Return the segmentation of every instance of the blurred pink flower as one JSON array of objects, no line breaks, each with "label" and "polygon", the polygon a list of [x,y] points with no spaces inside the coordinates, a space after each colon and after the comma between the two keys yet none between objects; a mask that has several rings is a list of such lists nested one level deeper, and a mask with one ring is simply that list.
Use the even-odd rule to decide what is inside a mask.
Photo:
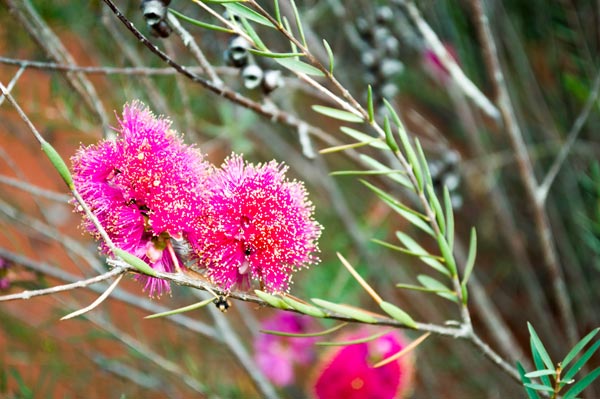
[{"label": "blurred pink flower", "polygon": [[[440,59],[431,48],[425,48],[422,54],[422,61],[424,69],[440,84],[445,86],[450,83],[452,79],[448,70],[443,64]],[[455,49],[449,44],[445,44],[444,46],[448,54],[452,60],[457,61],[457,57]]]},{"label": "blurred pink flower", "polygon": [[287,167],[274,161],[257,166],[247,163],[238,155],[233,155],[224,161],[221,169],[209,177],[210,194],[206,222],[198,225],[190,243],[198,255],[200,267],[204,269],[213,282],[225,290],[231,290],[236,283],[242,289],[249,288],[251,279],[258,280],[267,291],[273,293],[287,290],[293,271],[319,261],[314,254],[318,249],[316,241],[321,234],[321,227],[313,218],[313,205],[308,199],[304,185],[300,182],[286,180],[285,175]]},{"label": "blurred pink flower", "polygon": [[[393,331],[366,343],[355,344],[334,349],[324,357],[317,367],[316,378],[312,387],[312,392],[318,399],[388,399],[405,397],[411,390],[413,374],[413,360],[410,353],[388,364],[378,368],[373,368],[374,364],[395,354],[407,345],[406,339],[397,331]],[[356,332],[340,336],[340,341],[349,341],[367,337],[372,335],[376,332],[373,328],[363,327]]]},{"label": "blurred pink flower", "polygon": [[[170,121],[163,118],[156,118],[146,106],[136,101],[124,107],[123,117],[117,130],[121,135],[114,141],[104,140],[95,145],[80,148],[72,159],[75,186],[116,245],[148,262],[155,270],[170,272],[174,270],[173,261],[165,249],[170,238],[181,239],[202,219],[202,211],[205,206],[204,187],[208,166],[199,150],[185,145],[176,132],[170,129]],[[139,277],[146,280],[145,288],[152,297],[170,290],[169,283],[156,278]],[[99,239],[99,235],[92,223],[86,217],[82,225]],[[108,249],[104,243],[100,247],[107,254]],[[77,212],[84,213],[78,206]]]},{"label": "blurred pink flower", "polygon": [[[314,346],[315,338],[286,337],[262,333],[254,339],[255,361],[262,372],[272,383],[278,386],[284,386],[292,384],[295,379],[295,367],[309,364],[315,357]],[[261,329],[293,333],[308,333],[313,323],[313,318],[288,312],[278,312],[261,323]]]}]

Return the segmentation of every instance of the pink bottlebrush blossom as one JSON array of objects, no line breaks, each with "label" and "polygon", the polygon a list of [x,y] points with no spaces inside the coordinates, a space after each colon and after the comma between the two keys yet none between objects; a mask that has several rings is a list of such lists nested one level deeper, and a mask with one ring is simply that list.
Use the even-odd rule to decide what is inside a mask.
[{"label": "pink bottlebrush blossom", "polygon": [[[452,78],[448,70],[434,51],[430,48],[425,48],[422,54],[422,63],[424,68],[430,75],[430,76],[440,84],[445,86],[451,82]],[[447,53],[452,60],[457,61],[457,55],[454,47],[449,44],[444,45],[444,46]]]},{"label": "pink bottlebrush blossom", "polygon": [[[286,386],[292,384],[295,379],[295,366],[305,366],[313,360],[315,355],[314,346],[315,338],[286,337],[267,334],[261,334],[254,339],[255,361],[259,368],[270,381],[277,386]],[[308,333],[313,324],[313,319],[307,316],[286,312],[279,312],[261,323],[261,329],[299,334]]]},{"label": "pink bottlebrush blossom", "polygon": [[234,284],[243,289],[249,287],[251,279],[258,280],[268,292],[281,292],[288,289],[292,273],[302,267],[318,262],[318,258],[313,254],[319,250],[316,242],[321,232],[321,227],[312,217],[314,205],[309,201],[303,183],[285,179],[287,167],[274,161],[256,166],[245,162],[240,155],[233,155],[224,162],[221,168],[209,177],[210,194],[205,223],[197,225],[196,232],[190,242],[198,257],[200,266],[215,283],[225,290],[231,290]]},{"label": "pink bottlebrush blossom", "polygon": [[[319,399],[363,399],[367,398],[380,399],[389,399],[405,397],[410,393],[411,389],[413,373],[413,360],[411,354],[407,354],[388,364],[377,368],[372,367],[376,363],[397,353],[407,345],[406,339],[397,331],[393,331],[372,341],[336,348],[326,355],[317,367],[316,376],[311,390],[314,396]],[[348,341],[368,337],[374,334],[374,329],[367,327],[363,327],[356,332],[340,336],[340,341]]]},{"label": "pink bottlebrush blossom", "polygon": [[[139,101],[125,106],[118,130],[120,136],[114,141],[104,140],[95,145],[80,148],[72,159],[74,181],[76,188],[116,245],[148,262],[155,270],[170,272],[174,270],[173,260],[165,249],[170,238],[180,239],[186,236],[201,219],[205,203],[205,183],[208,166],[199,150],[185,145],[176,132],[170,129],[170,120],[157,118]],[[169,290],[169,283],[156,278],[140,277],[146,280],[146,289],[152,297]],[[82,225],[99,239],[99,235],[92,223],[86,217]],[[108,254],[107,245],[101,244],[101,249]]]}]

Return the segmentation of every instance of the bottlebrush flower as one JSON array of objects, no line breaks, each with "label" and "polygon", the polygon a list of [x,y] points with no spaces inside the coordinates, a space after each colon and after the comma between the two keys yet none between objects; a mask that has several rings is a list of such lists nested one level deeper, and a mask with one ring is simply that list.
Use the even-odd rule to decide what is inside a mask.
[{"label": "bottlebrush flower", "polygon": [[[179,239],[184,238],[198,221],[205,206],[204,187],[208,166],[199,150],[185,145],[179,135],[170,128],[171,122],[164,118],[156,118],[147,107],[140,102],[134,102],[125,106],[118,130],[120,134],[116,141],[104,140],[95,145],[80,148],[72,159],[73,179],[77,189],[115,244],[120,248],[141,258],[156,270],[170,272],[174,270],[173,260],[165,249],[170,238]],[[140,277],[146,280],[146,289],[152,297],[169,290],[169,283],[156,278]],[[86,229],[100,239],[99,233],[87,218],[82,222]],[[107,245],[101,244],[101,249],[108,254]],[[83,213],[82,208],[76,207],[78,212]]]},{"label": "bottlebrush flower", "polygon": [[[388,364],[374,369],[374,364],[395,354],[404,348],[407,344],[405,338],[396,330],[371,341],[337,348],[327,354],[317,367],[316,379],[311,389],[317,399],[362,399],[367,398],[388,399],[406,397],[411,390],[413,372],[413,360],[411,354],[407,354]],[[367,337],[373,335],[373,328],[363,327],[356,332],[340,336],[340,341],[349,341]]]},{"label": "bottlebrush flower", "polygon": [[[284,386],[292,384],[295,379],[295,366],[305,366],[313,360],[315,354],[313,345],[317,338],[288,337],[266,334],[259,334],[254,341],[254,359],[259,368],[272,383],[278,386]],[[288,312],[277,312],[275,315],[261,322],[261,329],[299,334],[308,332],[313,324],[313,318]]]},{"label": "bottlebrush flower", "polygon": [[213,282],[225,290],[231,290],[236,283],[240,288],[248,288],[252,279],[258,280],[268,292],[281,292],[288,289],[292,273],[298,269],[319,262],[314,254],[318,249],[316,241],[320,235],[321,227],[312,217],[314,207],[308,199],[303,183],[285,179],[286,167],[273,161],[257,166],[247,163],[238,155],[233,155],[224,161],[223,167],[209,177],[207,184],[210,190],[205,224],[198,224],[190,243],[198,257],[200,267],[204,269]]}]

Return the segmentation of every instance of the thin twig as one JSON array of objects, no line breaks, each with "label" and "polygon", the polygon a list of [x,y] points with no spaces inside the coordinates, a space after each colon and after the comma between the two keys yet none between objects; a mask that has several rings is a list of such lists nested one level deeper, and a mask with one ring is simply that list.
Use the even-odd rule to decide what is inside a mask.
[{"label": "thin twig", "polygon": [[439,38],[430,26],[422,17],[419,10],[412,1],[402,0],[393,0],[393,2],[406,9],[409,16],[413,21],[430,48],[435,54],[441,63],[464,93],[469,98],[482,110],[489,116],[496,120],[500,119],[500,114],[497,108],[492,103],[464,73],[458,65],[448,53]]},{"label": "thin twig", "polygon": [[35,196],[51,200],[62,203],[67,203],[71,198],[70,196],[66,195],[56,192],[40,188],[40,187],[6,176],[0,174],[0,183],[5,184],[8,186],[14,187],[29,193]]},{"label": "thin twig", "polygon": [[525,188],[526,195],[534,211],[534,219],[537,235],[542,251],[544,264],[550,275],[552,283],[553,293],[558,305],[563,327],[566,332],[569,344],[576,345],[578,334],[576,321],[573,314],[571,302],[559,261],[550,223],[544,207],[538,203],[536,195],[538,185],[520,127],[517,122],[500,63],[494,38],[491,31],[488,20],[480,0],[471,0],[469,3],[472,8],[479,38],[485,54],[485,63],[496,90],[497,102],[511,145],[517,156],[518,169]]},{"label": "thin twig", "polygon": [[[21,66],[15,75],[11,80],[6,87],[7,87],[8,92],[11,92],[15,85],[18,80],[25,70],[25,66]],[[0,96],[0,107],[4,101],[5,98],[3,94],[1,95]]]},{"label": "thin twig", "polygon": [[51,295],[58,293],[86,287],[93,284],[111,279],[117,276],[121,276],[129,271],[133,270],[133,268],[129,266],[120,266],[114,268],[111,270],[100,275],[87,279],[77,281],[73,283],[56,286],[44,289],[32,290],[26,290],[18,293],[0,296],[0,302],[27,299],[38,296]]},{"label": "thin twig", "polygon": [[68,314],[64,316],[59,320],[67,320],[84,314],[94,309],[107,299],[108,297],[114,290],[120,282],[124,274],[120,274],[110,286],[93,302],[89,305],[83,308]]},{"label": "thin twig", "polygon": [[537,189],[536,195],[536,199],[539,206],[544,206],[548,196],[551,187],[561,167],[571,150],[589,115],[594,105],[596,104],[600,90],[600,71],[595,78],[592,90],[589,95],[584,106],[569,132],[566,140],[542,182]]}]

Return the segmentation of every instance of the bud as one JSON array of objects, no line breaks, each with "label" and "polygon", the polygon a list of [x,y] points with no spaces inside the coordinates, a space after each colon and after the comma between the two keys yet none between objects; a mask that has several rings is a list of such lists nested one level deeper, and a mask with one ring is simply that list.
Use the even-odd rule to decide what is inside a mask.
[{"label": "bud", "polygon": [[248,89],[252,90],[260,85],[263,79],[264,73],[262,69],[258,65],[254,64],[250,64],[244,67],[242,71],[242,75],[244,86]]}]

